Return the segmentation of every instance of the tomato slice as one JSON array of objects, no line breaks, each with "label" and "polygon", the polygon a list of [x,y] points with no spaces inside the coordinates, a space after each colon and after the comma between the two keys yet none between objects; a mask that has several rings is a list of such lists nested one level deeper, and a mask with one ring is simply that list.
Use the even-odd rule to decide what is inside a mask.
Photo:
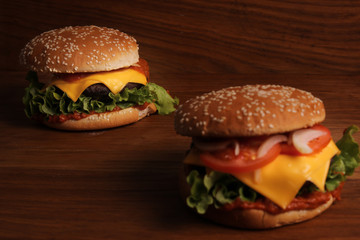
[{"label": "tomato slice", "polygon": [[317,125],[308,129],[323,131],[325,134],[308,142],[308,146],[314,151],[309,154],[302,154],[292,145],[285,143],[281,143],[275,144],[262,158],[257,158],[257,151],[260,145],[259,140],[264,141],[264,138],[247,139],[249,141],[240,143],[240,151],[236,157],[233,145],[223,150],[208,152],[203,152],[200,154],[200,158],[204,165],[216,171],[233,174],[248,172],[250,172],[260,168],[272,162],[280,154],[293,155],[297,156],[302,155],[310,155],[321,151],[331,141],[331,135],[329,129],[321,125]]},{"label": "tomato slice", "polygon": [[141,58],[139,58],[139,60],[136,65],[135,65],[128,67],[139,72],[145,75],[148,80],[149,78],[149,66],[146,60]]},{"label": "tomato slice", "polygon": [[305,156],[320,152],[321,150],[327,146],[331,139],[331,134],[329,129],[322,125],[316,125],[308,129],[318,130],[324,132],[325,134],[319,137],[314,139],[307,143],[309,147],[313,150],[313,152],[309,154],[305,154],[301,153],[292,145],[290,145],[286,143],[282,143],[281,146],[281,154],[292,155],[298,156],[303,155]]},{"label": "tomato slice", "polygon": [[290,145],[286,143],[282,143],[280,144],[281,148],[281,154],[288,155],[296,156],[303,155],[303,154],[298,151],[293,145]]},{"label": "tomato slice", "polygon": [[260,158],[256,158],[256,149],[246,146],[240,146],[241,151],[238,156],[235,156],[233,148],[228,148],[224,150],[216,152],[206,152],[200,154],[200,158],[203,163],[210,168],[217,171],[233,174],[253,171],[266,165],[275,159],[280,153],[281,149],[280,144],[275,144],[269,151],[265,156]]}]

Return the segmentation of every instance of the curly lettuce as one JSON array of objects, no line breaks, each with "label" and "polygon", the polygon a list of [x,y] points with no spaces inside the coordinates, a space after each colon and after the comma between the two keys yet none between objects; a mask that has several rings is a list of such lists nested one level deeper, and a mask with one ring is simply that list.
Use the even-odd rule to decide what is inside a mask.
[{"label": "curly lettuce", "polygon": [[[187,197],[187,205],[192,208],[195,208],[199,214],[204,214],[209,206],[213,204],[216,209],[226,204],[231,203],[237,198],[240,198],[242,201],[255,202],[261,195],[231,175],[214,171],[205,174],[197,170],[192,170],[187,177],[187,181],[190,186],[190,196]],[[335,155],[332,159],[325,185],[327,191],[332,191],[336,189],[341,182],[345,181],[346,177],[352,175],[356,167],[360,166],[360,152],[358,143],[356,143],[352,135],[360,129],[356,126],[351,126],[346,129],[342,138],[336,143],[341,152],[339,155]],[[308,182],[299,191],[298,195],[318,190],[316,186]]]},{"label": "curly lettuce", "polygon": [[325,184],[327,191],[333,191],[339,186],[341,182],[345,181],[347,176],[351,176],[354,172],[356,168],[360,165],[360,152],[359,145],[354,139],[352,135],[360,129],[356,126],[352,125],[345,130],[343,136],[336,144],[340,150],[340,154],[334,156],[331,163]]},{"label": "curly lettuce", "polygon": [[99,113],[107,111],[112,111],[115,107],[119,107],[122,109],[138,105],[142,105],[146,103],[153,103],[155,104],[160,115],[166,115],[171,113],[176,110],[174,105],[178,105],[179,101],[177,98],[172,98],[165,89],[159,86],[154,83],[150,83],[138,89],[136,88],[131,89],[125,88],[120,93],[114,94],[110,92],[106,101],[96,100],[82,94],[76,102],[74,102],[61,90],[54,86],[50,86],[44,89],[44,84],[39,82],[36,72],[30,71],[27,75],[26,79],[30,82],[29,86],[25,89],[25,94],[23,98],[23,102],[25,106],[25,114],[30,118],[35,115],[41,114],[47,117],[54,115],[67,114],[76,112],[81,113],[89,113],[93,111]]},{"label": "curly lettuce", "polygon": [[254,202],[259,194],[250,188],[246,185],[231,175],[229,174],[213,171],[208,174],[201,175],[198,170],[192,170],[187,177],[187,182],[191,185],[190,191],[190,195],[187,199],[187,205],[192,208],[195,208],[199,214],[204,214],[209,206],[213,204],[216,208],[220,207],[225,204],[233,202],[237,197],[244,201],[249,201]]}]

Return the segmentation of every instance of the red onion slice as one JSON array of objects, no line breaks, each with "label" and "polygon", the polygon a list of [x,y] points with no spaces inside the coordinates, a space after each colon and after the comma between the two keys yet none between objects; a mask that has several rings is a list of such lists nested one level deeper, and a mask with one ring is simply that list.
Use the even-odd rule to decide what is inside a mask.
[{"label": "red onion slice", "polygon": [[308,146],[308,143],[312,140],[324,135],[327,133],[319,130],[309,129],[300,129],[302,130],[298,130],[291,133],[290,137],[293,145],[300,153],[305,154],[310,154],[314,151]]},{"label": "red onion slice", "polygon": [[234,144],[234,155],[237,156],[240,154],[240,144],[236,141],[231,142]]},{"label": "red onion slice", "polygon": [[229,140],[214,142],[208,142],[198,141],[194,140],[193,142],[196,148],[197,148],[202,151],[212,152],[213,151],[217,151],[225,149],[230,145],[234,145],[234,155],[237,156],[240,154],[240,144],[235,140]]},{"label": "red onion slice", "polygon": [[267,139],[262,143],[257,151],[257,158],[260,158],[266,155],[273,146],[281,142],[285,142],[289,139],[287,139],[287,136],[283,135],[275,135],[273,136],[272,136]]},{"label": "red onion slice", "polygon": [[233,143],[234,140],[227,140],[219,141],[209,142],[194,140],[193,142],[196,148],[200,149],[198,150],[210,152],[215,151],[226,149],[229,145]]}]

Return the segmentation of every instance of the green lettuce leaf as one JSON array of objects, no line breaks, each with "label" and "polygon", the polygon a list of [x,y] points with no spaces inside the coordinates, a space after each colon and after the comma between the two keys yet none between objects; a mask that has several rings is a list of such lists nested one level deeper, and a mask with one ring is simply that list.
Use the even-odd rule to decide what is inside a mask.
[{"label": "green lettuce leaf", "polygon": [[165,89],[159,86],[154,83],[150,83],[138,89],[136,88],[130,89],[126,88],[118,94],[114,94],[110,92],[106,101],[100,101],[86,96],[82,94],[76,102],[74,102],[63,92],[55,86],[51,86],[44,89],[44,84],[39,82],[36,72],[30,71],[27,75],[26,79],[30,82],[29,86],[25,89],[25,94],[23,98],[23,102],[25,106],[25,112],[28,118],[41,113],[47,117],[53,115],[67,114],[76,112],[83,113],[89,113],[93,111],[99,113],[107,111],[112,111],[115,107],[126,108],[137,105],[142,105],[146,103],[154,103],[156,106],[159,114],[164,115],[169,114],[175,110],[175,105],[179,104],[179,100],[170,96]]},{"label": "green lettuce leaf", "polygon": [[360,164],[360,152],[359,145],[354,139],[352,135],[360,129],[356,126],[352,125],[345,130],[343,136],[336,144],[340,151],[340,154],[334,156],[331,163],[325,184],[327,191],[333,191],[338,187],[341,182],[345,181],[347,176],[351,176],[354,172],[355,168],[357,168]]},{"label": "green lettuce leaf", "polygon": [[194,170],[187,176],[187,181],[191,186],[190,192],[190,196],[187,197],[186,202],[187,200],[187,205],[192,208],[196,208],[197,212],[201,214],[205,213],[209,205],[213,204],[213,199],[208,193],[208,191],[203,183],[203,179],[200,175],[198,171]]},{"label": "green lettuce leaf", "polygon": [[192,208],[195,208],[199,214],[204,214],[209,206],[213,204],[217,208],[225,204],[233,202],[237,197],[244,201],[249,201],[253,202],[257,199],[258,194],[253,190],[231,175],[230,174],[222,173],[215,171],[209,173],[202,176],[197,170],[192,170],[187,177],[187,181],[191,187],[190,190],[190,195],[187,199],[187,205]]},{"label": "green lettuce leaf", "polygon": [[164,88],[154,83],[149,83],[146,85],[149,89],[149,90],[155,98],[156,99],[155,104],[157,108],[160,115],[166,115],[176,110],[174,106],[179,104],[179,99],[175,97],[176,98],[172,98]]}]

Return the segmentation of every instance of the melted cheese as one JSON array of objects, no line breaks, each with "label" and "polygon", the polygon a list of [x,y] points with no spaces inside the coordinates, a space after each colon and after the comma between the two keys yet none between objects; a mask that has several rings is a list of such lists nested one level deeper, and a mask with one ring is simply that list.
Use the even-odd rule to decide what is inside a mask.
[{"label": "melted cheese", "polygon": [[[300,189],[306,181],[310,181],[316,185],[321,191],[325,191],[324,187],[331,159],[331,158],[340,151],[332,140],[321,152],[307,156],[293,156],[280,154],[276,159],[267,165],[260,169],[261,173],[260,181],[255,178],[255,171],[233,175],[244,183],[264,196],[268,198],[281,207],[284,208],[292,201]],[[184,163],[204,166],[199,157],[199,153],[193,150],[188,155],[184,161]]]},{"label": "melted cheese", "polygon": [[50,85],[54,85],[66,93],[69,98],[76,102],[79,97],[84,90],[88,87],[94,84],[101,83],[108,87],[112,93],[116,94],[120,92],[126,85],[126,84],[130,82],[134,83],[138,83],[146,85],[147,81],[145,75],[133,69],[123,69],[121,70],[108,72],[96,73],[87,76],[78,80],[72,81],[67,81],[59,79],[53,81]]}]

